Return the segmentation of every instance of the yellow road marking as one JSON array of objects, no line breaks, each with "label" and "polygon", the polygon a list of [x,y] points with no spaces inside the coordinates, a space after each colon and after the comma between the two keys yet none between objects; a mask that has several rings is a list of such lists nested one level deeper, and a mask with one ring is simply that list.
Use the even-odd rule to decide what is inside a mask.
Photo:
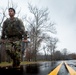
[{"label": "yellow road marking", "polygon": [[63,62],[60,64],[50,73],[47,75],[57,75],[63,63]]},{"label": "yellow road marking", "polygon": [[73,69],[69,66],[68,65],[65,61],[65,66],[66,66],[70,74],[71,75],[76,75],[76,73],[74,69]]}]

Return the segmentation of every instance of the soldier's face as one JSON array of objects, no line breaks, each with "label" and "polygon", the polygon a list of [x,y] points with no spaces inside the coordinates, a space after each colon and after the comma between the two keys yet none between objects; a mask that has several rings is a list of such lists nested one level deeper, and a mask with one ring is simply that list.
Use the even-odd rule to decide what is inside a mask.
[{"label": "soldier's face", "polygon": [[14,12],[11,8],[9,11],[9,16],[12,17],[16,14]]}]

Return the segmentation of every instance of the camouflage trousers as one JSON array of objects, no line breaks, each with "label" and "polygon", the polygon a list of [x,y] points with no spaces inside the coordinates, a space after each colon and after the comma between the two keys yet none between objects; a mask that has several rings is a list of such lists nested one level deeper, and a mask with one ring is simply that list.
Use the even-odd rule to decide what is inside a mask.
[{"label": "camouflage trousers", "polygon": [[13,67],[16,67],[20,65],[21,59],[21,41],[15,41],[13,42],[8,42],[4,43],[6,44],[6,52],[8,56],[10,56],[13,61]]}]

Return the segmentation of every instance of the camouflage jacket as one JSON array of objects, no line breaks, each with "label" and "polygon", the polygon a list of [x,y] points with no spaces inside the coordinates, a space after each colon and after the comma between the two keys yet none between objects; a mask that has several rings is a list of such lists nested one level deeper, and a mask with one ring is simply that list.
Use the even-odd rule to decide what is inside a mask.
[{"label": "camouflage jacket", "polygon": [[15,18],[11,20],[12,19],[8,18],[4,21],[2,30],[2,34],[1,39],[5,39],[7,36],[7,38],[11,38],[16,37],[20,39],[23,37],[21,36],[25,34],[25,29],[22,21],[19,19],[15,17]]}]

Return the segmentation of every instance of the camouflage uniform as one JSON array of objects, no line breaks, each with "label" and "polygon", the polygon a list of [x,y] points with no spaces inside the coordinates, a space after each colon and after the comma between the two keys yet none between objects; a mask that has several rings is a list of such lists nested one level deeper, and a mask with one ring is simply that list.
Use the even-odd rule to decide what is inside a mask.
[{"label": "camouflage uniform", "polygon": [[19,66],[20,62],[21,54],[21,41],[23,37],[23,34],[25,37],[25,29],[23,24],[21,20],[17,18],[15,18],[12,20],[9,18],[8,17],[5,21],[4,20],[3,27],[1,39],[9,40],[10,42],[7,41],[5,44],[6,44],[6,51],[9,56],[10,56],[13,61],[13,66]]},{"label": "camouflage uniform", "polygon": [[[24,29],[24,26],[21,20],[18,19],[18,18],[15,18],[12,20],[10,18],[8,18],[4,21],[4,23],[3,23],[2,37],[0,38],[5,39],[6,38],[5,36],[7,36],[7,38],[12,38],[14,41],[15,39],[22,39],[22,35],[24,35],[25,34],[25,29]],[[12,37],[13,37],[13,38]],[[15,37],[15,38],[14,38]]]}]

